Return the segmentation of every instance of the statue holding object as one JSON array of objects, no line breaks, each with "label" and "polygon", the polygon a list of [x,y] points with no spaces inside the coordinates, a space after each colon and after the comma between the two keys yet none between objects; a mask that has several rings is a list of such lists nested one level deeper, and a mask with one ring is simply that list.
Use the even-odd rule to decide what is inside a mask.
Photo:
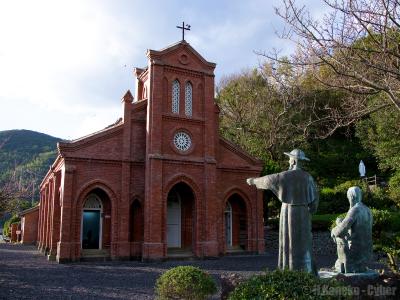
[{"label": "statue holding object", "polygon": [[362,193],[359,187],[354,186],[348,189],[347,196],[350,204],[350,208],[344,219],[338,218],[336,221],[336,226],[331,230],[331,235],[337,245],[338,258],[335,264],[335,268],[336,272],[345,273],[361,273],[367,271],[366,263],[371,259],[372,253],[372,228],[373,218],[370,209],[362,203]]}]

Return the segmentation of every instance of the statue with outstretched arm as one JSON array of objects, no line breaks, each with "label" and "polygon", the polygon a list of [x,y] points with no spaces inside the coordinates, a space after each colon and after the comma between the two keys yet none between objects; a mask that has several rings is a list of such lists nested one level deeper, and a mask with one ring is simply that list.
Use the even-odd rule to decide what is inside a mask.
[{"label": "statue with outstretched arm", "polygon": [[311,175],[300,168],[302,161],[309,160],[300,149],[295,149],[289,153],[284,153],[290,157],[289,164],[289,170],[279,173],[269,175],[257,178],[250,178],[246,180],[249,185],[254,185],[259,189],[267,189],[272,191],[282,203],[280,215],[279,230],[279,253],[278,266],[280,269],[303,270],[317,275],[317,271],[313,260],[312,249],[311,214],[316,212],[319,200],[317,188]]}]

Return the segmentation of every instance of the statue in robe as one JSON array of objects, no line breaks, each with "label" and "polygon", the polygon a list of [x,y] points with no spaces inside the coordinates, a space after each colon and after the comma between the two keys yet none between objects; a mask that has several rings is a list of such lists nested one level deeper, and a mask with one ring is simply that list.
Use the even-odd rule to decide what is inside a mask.
[{"label": "statue in robe", "polygon": [[350,208],[344,219],[336,219],[336,226],[331,230],[331,235],[337,244],[338,259],[335,264],[335,271],[342,273],[361,273],[367,271],[366,263],[371,259],[372,253],[372,228],[373,218],[370,209],[361,202],[362,198],[362,193],[360,187],[350,187],[347,192],[347,196],[350,204]]},{"label": "statue in robe", "polygon": [[267,189],[272,191],[282,203],[281,207],[279,227],[279,251],[278,268],[282,269],[297,270],[302,270],[318,275],[314,262],[312,252],[311,214],[316,212],[319,200],[318,192],[312,176],[308,173],[301,169],[301,162],[309,160],[302,151],[295,148],[292,152],[284,154],[289,155],[289,170],[280,173],[268,175],[257,178],[250,178],[246,180],[249,185],[254,185],[259,189]]}]

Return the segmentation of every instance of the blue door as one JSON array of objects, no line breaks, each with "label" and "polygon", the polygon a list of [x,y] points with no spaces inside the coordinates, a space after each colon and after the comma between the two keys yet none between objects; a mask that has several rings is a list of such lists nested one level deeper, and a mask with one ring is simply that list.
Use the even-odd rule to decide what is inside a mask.
[{"label": "blue door", "polygon": [[82,242],[82,249],[99,249],[100,226],[100,210],[83,210],[83,219]]}]

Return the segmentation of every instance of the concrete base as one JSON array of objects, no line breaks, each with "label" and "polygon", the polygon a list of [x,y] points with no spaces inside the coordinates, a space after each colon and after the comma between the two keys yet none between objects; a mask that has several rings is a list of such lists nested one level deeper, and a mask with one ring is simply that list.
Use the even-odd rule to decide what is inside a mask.
[{"label": "concrete base", "polygon": [[325,279],[329,279],[335,277],[339,275],[344,276],[349,278],[366,279],[375,279],[379,277],[379,273],[377,271],[373,270],[367,270],[366,272],[358,273],[342,273],[327,269],[321,269],[318,273],[319,277]]}]

